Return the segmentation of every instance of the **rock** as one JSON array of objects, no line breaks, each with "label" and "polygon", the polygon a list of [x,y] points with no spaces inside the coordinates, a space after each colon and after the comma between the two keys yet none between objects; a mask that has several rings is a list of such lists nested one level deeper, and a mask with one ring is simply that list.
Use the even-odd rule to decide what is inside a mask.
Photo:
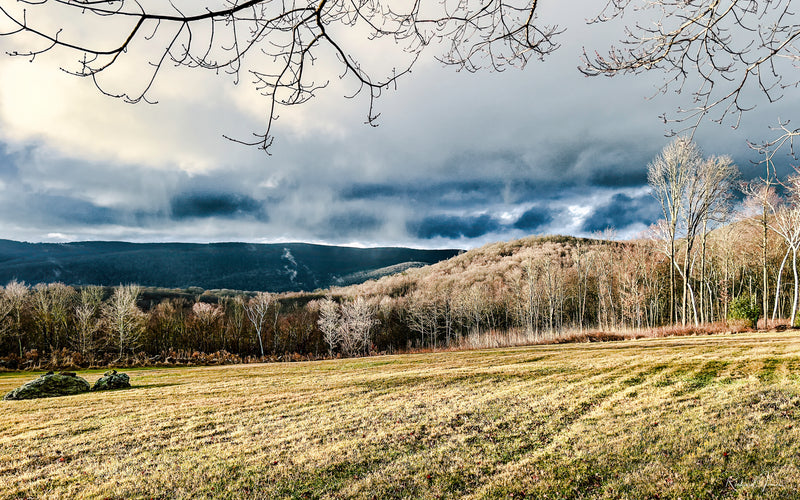
[{"label": "rock", "polygon": [[18,388],[13,390],[4,396],[3,400],[15,400],[45,398],[76,394],[90,391],[90,384],[84,379],[71,372],[64,372],[57,374],[49,372],[26,384]]},{"label": "rock", "polygon": [[115,370],[111,370],[104,373],[103,377],[97,380],[91,390],[93,391],[108,390],[112,389],[129,388],[130,386],[129,376],[123,373],[119,373]]}]

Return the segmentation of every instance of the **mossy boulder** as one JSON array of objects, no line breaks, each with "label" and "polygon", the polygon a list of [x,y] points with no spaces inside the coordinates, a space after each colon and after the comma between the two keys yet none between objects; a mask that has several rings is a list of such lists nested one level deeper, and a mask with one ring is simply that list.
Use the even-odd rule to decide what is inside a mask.
[{"label": "mossy boulder", "polygon": [[74,372],[63,372],[57,373],[50,372],[41,376],[6,394],[3,399],[6,400],[15,400],[45,398],[77,394],[90,391],[90,386],[89,382],[82,378],[77,376]]},{"label": "mossy boulder", "polygon": [[130,383],[129,376],[124,373],[119,373],[115,370],[111,370],[104,373],[103,377],[97,380],[92,389],[92,391],[110,390],[113,389],[130,388]]}]

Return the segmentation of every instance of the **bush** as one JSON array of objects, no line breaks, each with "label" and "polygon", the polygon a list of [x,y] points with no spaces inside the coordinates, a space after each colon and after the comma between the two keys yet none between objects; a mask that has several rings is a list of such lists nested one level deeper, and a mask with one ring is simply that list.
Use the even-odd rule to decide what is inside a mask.
[{"label": "bush", "polygon": [[740,320],[746,320],[748,323],[748,327],[754,328],[757,324],[758,319],[760,315],[760,310],[756,302],[751,297],[749,294],[743,294],[732,300],[729,310],[729,319]]}]

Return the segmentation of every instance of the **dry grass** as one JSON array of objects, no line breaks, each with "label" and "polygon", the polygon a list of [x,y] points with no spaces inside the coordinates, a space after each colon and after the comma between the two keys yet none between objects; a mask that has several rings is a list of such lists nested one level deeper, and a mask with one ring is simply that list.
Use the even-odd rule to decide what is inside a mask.
[{"label": "dry grass", "polygon": [[[612,498],[796,498],[800,487],[800,337],[794,331],[512,348],[499,350],[437,353],[303,363],[130,371],[133,389],[43,400],[0,402],[0,497],[7,498]],[[32,378],[31,373],[0,375],[0,391],[7,391]],[[92,383],[101,373],[83,372]]]}]

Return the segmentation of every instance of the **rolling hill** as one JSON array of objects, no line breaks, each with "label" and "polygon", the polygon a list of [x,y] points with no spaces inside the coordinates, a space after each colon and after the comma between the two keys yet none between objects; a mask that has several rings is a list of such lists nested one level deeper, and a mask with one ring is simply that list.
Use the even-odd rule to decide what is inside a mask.
[{"label": "rolling hill", "polygon": [[349,285],[407,269],[435,263],[458,254],[461,250],[425,250],[395,247],[357,248],[296,243],[276,244],[222,243],[202,244],[170,243],[82,242],[57,244],[47,243],[27,243],[0,239],[0,285],[15,279],[31,284],[58,281],[73,285],[92,284],[110,286],[129,283],[158,287],[179,288],[194,286],[206,289],[227,289],[280,292],[311,290],[338,285]]}]

